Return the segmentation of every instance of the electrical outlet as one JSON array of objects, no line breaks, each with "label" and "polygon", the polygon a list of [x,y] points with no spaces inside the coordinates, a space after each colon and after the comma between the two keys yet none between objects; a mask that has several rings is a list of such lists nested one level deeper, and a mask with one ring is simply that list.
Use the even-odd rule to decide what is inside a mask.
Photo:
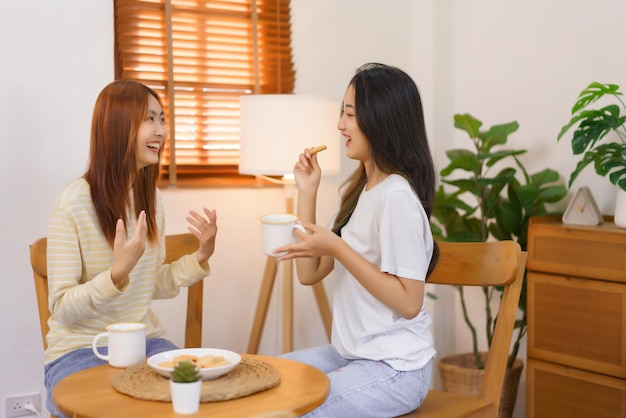
[{"label": "electrical outlet", "polygon": [[5,399],[5,417],[8,418],[22,416],[32,415],[36,415],[34,412],[24,408],[27,403],[31,403],[36,409],[40,411],[41,407],[40,394],[38,393],[31,394],[7,397]]}]

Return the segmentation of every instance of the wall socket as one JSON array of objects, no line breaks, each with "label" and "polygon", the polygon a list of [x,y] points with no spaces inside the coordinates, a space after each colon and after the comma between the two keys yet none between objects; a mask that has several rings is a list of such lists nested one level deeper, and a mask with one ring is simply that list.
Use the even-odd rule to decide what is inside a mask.
[{"label": "wall socket", "polygon": [[10,396],[5,398],[5,417],[8,418],[22,416],[32,415],[36,415],[35,413],[24,408],[28,401],[39,411],[41,411],[41,401],[39,393],[34,393],[32,394],[23,395],[15,396]]}]

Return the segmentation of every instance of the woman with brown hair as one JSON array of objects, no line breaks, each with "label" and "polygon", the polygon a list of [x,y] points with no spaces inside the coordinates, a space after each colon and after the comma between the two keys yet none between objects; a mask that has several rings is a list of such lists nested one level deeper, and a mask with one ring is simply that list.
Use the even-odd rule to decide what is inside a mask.
[{"label": "woman with brown hair", "polygon": [[165,330],[150,307],[152,299],[172,298],[178,294],[181,286],[190,286],[210,274],[208,261],[214,252],[217,229],[216,211],[203,208],[203,215],[191,210],[187,218],[189,231],[198,238],[199,248],[196,253],[184,256],[172,264],[163,264],[165,257],[165,222],[161,197],[156,185],[162,148],[167,134],[161,100],[152,89],[134,81],[115,81],[106,86],[98,97],[93,111],[89,166],[84,176],[74,181],[59,194],[50,214],[48,233],[48,275],[50,319],[45,356],[45,383],[48,391],[47,408],[52,415],[61,416],[52,403],[51,393],[55,385],[66,375],[105,363],[93,354],[91,346],[94,336],[105,331],[107,325],[120,322],[138,322],[146,325],[146,356],[178,348],[164,337]]}]

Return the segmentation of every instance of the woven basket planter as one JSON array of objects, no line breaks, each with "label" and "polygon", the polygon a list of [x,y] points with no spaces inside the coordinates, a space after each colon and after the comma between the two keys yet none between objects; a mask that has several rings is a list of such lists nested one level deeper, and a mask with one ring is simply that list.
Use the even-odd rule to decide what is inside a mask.
[{"label": "woven basket planter", "polygon": [[[479,391],[482,380],[484,374],[484,370],[477,369],[473,353],[465,353],[446,356],[438,360],[438,366],[444,391],[470,395],[477,395]],[[499,411],[499,418],[509,418],[512,416],[517,396],[517,392],[523,368],[523,362],[519,358],[514,361],[513,366],[506,371]],[[484,365],[486,362],[487,353],[481,353]]]}]

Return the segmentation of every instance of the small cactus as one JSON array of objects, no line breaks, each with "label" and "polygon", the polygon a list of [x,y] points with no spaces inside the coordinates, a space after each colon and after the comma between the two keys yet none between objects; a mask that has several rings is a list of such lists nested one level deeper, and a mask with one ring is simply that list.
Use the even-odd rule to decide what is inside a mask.
[{"label": "small cactus", "polygon": [[181,361],[175,366],[171,376],[172,381],[179,383],[189,383],[199,381],[201,378],[196,367],[192,362],[188,361]]}]

